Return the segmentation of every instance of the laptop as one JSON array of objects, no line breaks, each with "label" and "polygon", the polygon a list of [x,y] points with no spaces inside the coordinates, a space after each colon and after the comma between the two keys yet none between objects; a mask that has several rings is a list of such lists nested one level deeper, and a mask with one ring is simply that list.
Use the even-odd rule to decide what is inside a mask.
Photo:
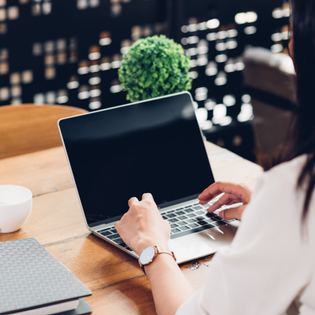
[{"label": "laptop", "polygon": [[163,218],[169,221],[171,228],[169,247],[175,254],[178,264],[212,254],[223,246],[229,246],[236,232],[235,222],[223,221],[218,215],[206,213],[209,205],[200,205],[197,198],[204,189],[215,182],[204,144],[204,139],[196,118],[191,95],[187,91],[166,96],[128,104],[61,119],[57,122],[72,174],[87,227],[95,235],[137,258],[139,256],[125,244],[113,226],[128,209],[128,200],[132,197],[136,197],[140,200],[143,193],[151,192]]}]

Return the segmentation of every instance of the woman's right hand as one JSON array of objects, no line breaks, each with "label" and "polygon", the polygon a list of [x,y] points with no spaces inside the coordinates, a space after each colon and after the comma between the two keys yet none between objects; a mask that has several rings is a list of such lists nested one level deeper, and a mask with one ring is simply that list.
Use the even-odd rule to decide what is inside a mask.
[{"label": "woman's right hand", "polygon": [[211,213],[220,208],[224,205],[231,205],[237,203],[243,203],[243,205],[236,208],[234,208],[223,210],[219,213],[220,217],[227,220],[234,219],[240,220],[243,212],[250,200],[251,195],[251,191],[246,185],[242,184],[238,184],[222,182],[216,182],[207,188],[199,195],[198,199],[202,205],[207,203],[220,194],[224,193],[224,195],[217,201],[207,209]]}]

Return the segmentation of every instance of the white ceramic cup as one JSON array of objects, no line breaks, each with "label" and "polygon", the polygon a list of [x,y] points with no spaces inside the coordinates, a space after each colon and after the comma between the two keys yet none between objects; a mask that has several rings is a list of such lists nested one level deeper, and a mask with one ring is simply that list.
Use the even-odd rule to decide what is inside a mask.
[{"label": "white ceramic cup", "polygon": [[20,229],[25,222],[28,218],[31,212],[32,206],[32,192],[28,189],[24,187],[20,186],[12,185],[0,185],[0,233],[7,233],[14,232]]}]

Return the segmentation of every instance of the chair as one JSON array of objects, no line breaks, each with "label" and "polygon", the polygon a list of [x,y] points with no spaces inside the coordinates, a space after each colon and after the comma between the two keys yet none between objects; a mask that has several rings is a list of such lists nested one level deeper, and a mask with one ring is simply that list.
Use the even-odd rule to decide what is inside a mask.
[{"label": "chair", "polygon": [[[247,90],[248,90],[252,97],[252,102],[254,117],[252,123],[255,137],[256,155],[263,157],[267,157],[276,153],[284,139],[292,118],[292,104],[296,101],[295,72],[292,60],[288,55],[282,54],[275,54],[266,49],[257,47],[249,47],[244,54],[244,60],[245,68],[243,73]],[[295,315],[299,314],[299,306],[300,308],[299,298],[296,298],[292,303],[287,311],[284,315]]]},{"label": "chair", "polygon": [[244,54],[244,60],[245,68],[243,73],[247,90],[252,97],[252,102],[254,117],[252,124],[254,133],[256,150],[256,155],[258,159],[267,157],[276,153],[284,139],[292,117],[292,105],[295,101],[295,73],[293,63],[290,57],[284,54],[275,54],[268,50],[263,48],[251,47],[246,50]]},{"label": "chair", "polygon": [[45,105],[23,104],[21,105],[14,105],[0,106],[0,159],[6,158],[19,155],[55,147],[63,145],[62,144],[57,125],[58,119],[65,117],[86,113],[86,110],[74,107],[55,105]]}]

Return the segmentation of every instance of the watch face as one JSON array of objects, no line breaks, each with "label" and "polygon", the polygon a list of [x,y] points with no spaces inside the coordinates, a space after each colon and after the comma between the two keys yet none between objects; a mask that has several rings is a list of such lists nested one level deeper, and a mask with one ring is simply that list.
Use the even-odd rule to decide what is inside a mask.
[{"label": "watch face", "polygon": [[139,260],[142,265],[146,265],[150,263],[153,259],[155,254],[155,248],[151,246],[149,246],[142,251],[140,255]]}]

